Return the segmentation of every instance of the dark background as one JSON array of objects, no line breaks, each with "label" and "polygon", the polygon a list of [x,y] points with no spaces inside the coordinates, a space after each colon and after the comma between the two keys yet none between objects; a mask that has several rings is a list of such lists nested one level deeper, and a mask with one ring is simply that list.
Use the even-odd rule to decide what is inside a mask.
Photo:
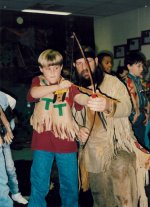
[{"label": "dark background", "polygon": [[[70,69],[72,64],[72,52],[75,45],[74,41],[71,37],[73,32],[75,32],[81,44],[88,45],[95,47],[94,40],[94,32],[93,19],[92,17],[70,16],[64,16],[41,14],[35,14],[11,11],[0,11],[0,89],[6,92],[16,98],[17,102],[15,110],[16,115],[18,119],[18,123],[16,126],[15,132],[16,132],[15,136],[23,139],[30,139],[31,129],[29,125],[29,118],[34,107],[26,102],[26,95],[33,77],[39,74],[39,69],[37,65],[37,60],[40,53],[44,50],[49,48],[57,50],[63,55],[64,59],[64,67]],[[22,24],[17,24],[17,18],[20,17],[24,20]]]}]

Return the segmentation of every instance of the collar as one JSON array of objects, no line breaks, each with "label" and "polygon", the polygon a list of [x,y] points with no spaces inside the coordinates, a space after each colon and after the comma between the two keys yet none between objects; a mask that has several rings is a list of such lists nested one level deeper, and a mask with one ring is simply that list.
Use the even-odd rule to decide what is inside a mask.
[{"label": "collar", "polygon": [[128,77],[132,79],[132,80],[137,82],[138,81],[139,83],[140,79],[140,78],[134,75],[129,72]]}]

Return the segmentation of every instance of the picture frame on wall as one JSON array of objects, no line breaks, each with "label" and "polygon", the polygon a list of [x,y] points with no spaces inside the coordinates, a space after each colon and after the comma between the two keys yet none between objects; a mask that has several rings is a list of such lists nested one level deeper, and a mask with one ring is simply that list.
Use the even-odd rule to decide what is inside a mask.
[{"label": "picture frame on wall", "polygon": [[124,58],[126,53],[126,45],[124,44],[122,45],[114,46],[114,58]]},{"label": "picture frame on wall", "polygon": [[141,41],[142,45],[150,44],[150,30],[144,30],[146,31],[142,31],[141,34]]},{"label": "picture frame on wall", "polygon": [[140,51],[141,49],[141,38],[140,37],[137,37],[133,38],[127,39],[127,50],[130,51]]}]

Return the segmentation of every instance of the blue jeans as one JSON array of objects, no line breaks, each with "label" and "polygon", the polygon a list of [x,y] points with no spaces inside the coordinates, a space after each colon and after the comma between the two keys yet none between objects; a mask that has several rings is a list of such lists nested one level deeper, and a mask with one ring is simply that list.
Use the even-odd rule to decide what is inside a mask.
[{"label": "blue jeans", "polygon": [[8,178],[5,165],[5,159],[4,157],[2,145],[0,145],[0,206],[3,207],[13,207],[13,202],[9,196]]},{"label": "blue jeans", "polygon": [[30,199],[28,205],[28,207],[45,207],[47,206],[45,198],[49,191],[50,183],[50,177],[52,166],[54,159],[55,158],[58,169],[60,187],[61,207],[78,207],[78,179],[77,158],[77,154],[75,153],[55,153],[43,151],[35,150],[33,153],[33,161],[31,169],[31,192]]},{"label": "blue jeans", "polygon": [[14,165],[14,161],[13,160],[11,151],[10,146],[9,144],[3,144],[3,152],[5,159],[6,169],[8,177],[8,185],[10,189],[10,192],[13,194],[15,194],[19,192],[18,186],[18,182],[16,173],[16,169]]}]

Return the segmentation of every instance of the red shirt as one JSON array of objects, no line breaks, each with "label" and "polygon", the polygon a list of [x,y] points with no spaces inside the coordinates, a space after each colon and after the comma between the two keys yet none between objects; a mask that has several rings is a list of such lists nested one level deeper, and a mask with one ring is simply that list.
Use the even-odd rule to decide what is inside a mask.
[{"label": "red shirt", "polygon": [[[33,130],[32,141],[32,142],[31,146],[33,150],[43,150],[52,152],[63,153],[67,153],[76,152],[77,150],[77,146],[76,141],[70,141],[57,138],[54,135],[51,131],[45,131],[41,133],[36,132],[38,131]],[[69,90],[69,103],[70,107],[72,107],[74,96],[80,93],[76,86],[71,86]],[[35,77],[34,79],[33,77],[31,88],[35,86],[40,86],[40,82],[39,77]],[[32,97],[29,90],[29,92],[27,96],[27,101],[32,102],[36,102],[37,100]],[[83,107],[76,103],[75,105],[76,109],[77,110],[81,110]]]}]

